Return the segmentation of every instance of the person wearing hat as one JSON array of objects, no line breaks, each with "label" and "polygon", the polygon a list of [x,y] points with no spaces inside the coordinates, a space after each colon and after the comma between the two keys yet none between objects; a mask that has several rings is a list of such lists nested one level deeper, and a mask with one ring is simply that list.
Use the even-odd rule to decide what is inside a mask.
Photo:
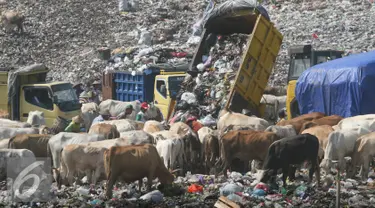
[{"label": "person wearing hat", "polygon": [[144,114],[146,113],[148,109],[148,105],[147,102],[143,102],[141,105],[141,109],[139,113],[138,113],[136,117],[136,121],[146,122],[145,121]]},{"label": "person wearing hat", "polygon": [[82,83],[76,83],[74,84],[73,85],[73,89],[74,89],[77,96],[78,97],[80,97],[80,94],[84,91],[82,87]]},{"label": "person wearing hat", "polygon": [[102,99],[101,96],[102,98],[101,87],[101,82],[99,81],[95,81],[93,84],[93,102],[94,102],[99,105]]},{"label": "person wearing hat", "polygon": [[64,131],[66,132],[70,132],[79,133],[80,131],[80,126],[83,121],[83,120],[79,115],[72,118],[72,122],[66,127]]},{"label": "person wearing hat", "polygon": [[100,113],[100,115],[96,117],[93,121],[91,126],[97,123],[99,123],[110,119],[110,112],[107,110],[100,110],[99,115]]},{"label": "person wearing hat", "polygon": [[130,104],[126,106],[125,111],[121,113],[116,117],[114,118],[117,119],[125,119],[130,115],[132,114],[133,110],[133,106]]}]

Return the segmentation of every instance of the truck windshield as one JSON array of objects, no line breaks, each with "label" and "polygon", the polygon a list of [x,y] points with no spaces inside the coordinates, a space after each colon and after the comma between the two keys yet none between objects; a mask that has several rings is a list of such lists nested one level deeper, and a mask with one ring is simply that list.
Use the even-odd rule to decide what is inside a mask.
[{"label": "truck windshield", "polygon": [[60,109],[61,111],[65,112],[79,110],[80,108],[80,104],[76,94],[70,84],[57,84],[59,85],[55,85],[51,86],[53,92],[54,102]]},{"label": "truck windshield", "polygon": [[177,94],[179,91],[181,87],[180,85],[184,80],[185,76],[175,76],[173,77],[169,77],[168,80],[168,85],[170,97],[173,99],[176,99]]},{"label": "truck windshield", "polygon": [[310,58],[295,58],[297,59],[292,59],[290,65],[291,63],[290,70],[291,70],[289,74],[289,79],[298,79],[301,74],[308,68],[310,67]]}]

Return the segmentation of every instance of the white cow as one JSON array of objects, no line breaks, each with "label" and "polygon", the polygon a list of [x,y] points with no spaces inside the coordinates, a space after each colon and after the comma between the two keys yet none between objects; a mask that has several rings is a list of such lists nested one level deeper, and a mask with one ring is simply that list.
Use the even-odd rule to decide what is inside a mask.
[{"label": "white cow", "polygon": [[44,112],[38,111],[30,111],[27,119],[27,123],[33,126],[39,126],[47,124],[45,123]]},{"label": "white cow", "polygon": [[96,103],[92,102],[90,103],[86,103],[82,105],[81,110],[81,114],[84,121],[86,131],[88,132],[92,124],[92,122],[98,115],[99,117],[99,107]]},{"label": "white cow", "polygon": [[363,135],[370,133],[369,129],[359,127],[357,128],[347,129],[334,131],[329,134],[328,139],[328,143],[325,150],[323,159],[320,165],[327,173],[332,166],[332,160],[338,160],[340,169],[343,170],[346,168],[346,162],[344,157],[350,156],[351,157],[354,150],[355,144],[357,139]]},{"label": "white cow", "polygon": [[201,154],[202,156],[205,155],[205,151],[204,153],[205,148],[204,147],[205,143],[204,139],[206,138],[210,138],[212,137],[208,137],[206,136],[211,135],[216,136],[217,134],[217,132],[212,129],[208,127],[203,127],[199,129],[197,133],[198,133],[198,137],[201,144]]},{"label": "white cow", "polygon": [[143,129],[144,131],[151,134],[157,132],[165,130],[164,126],[160,122],[153,120],[149,120],[145,122]]},{"label": "white cow", "polygon": [[30,128],[31,126],[30,124],[23,122],[17,121],[13,121],[8,119],[4,119],[0,118],[0,127],[5,127],[22,128]]},{"label": "white cow", "polygon": [[131,104],[133,107],[133,111],[131,115],[130,114],[129,119],[134,120],[135,120],[136,116],[140,110],[140,106],[141,104],[139,101],[125,102],[109,99],[106,100],[100,103],[99,107],[100,111],[106,111],[108,110],[110,112],[111,116],[117,116],[121,113],[125,111],[127,105]]},{"label": "white cow", "polygon": [[221,111],[219,115],[219,119],[217,124],[217,128],[219,132],[219,138],[223,135],[223,131],[229,126],[231,125],[236,126],[244,126],[244,125],[248,126],[252,129],[255,130],[264,131],[270,124],[265,120],[261,118],[255,117],[251,117],[238,113],[226,111],[225,109]]},{"label": "white cow", "polygon": [[275,125],[271,125],[264,131],[268,132],[272,132],[274,133],[281,138],[289,137],[297,135],[297,134],[293,125],[279,126]]},{"label": "white cow", "polygon": [[141,130],[137,128],[139,127],[138,126],[136,122],[132,120],[126,119],[121,119],[119,120],[110,120],[101,122],[99,123],[104,123],[114,125],[118,128],[117,129],[120,133],[135,130]]},{"label": "white cow", "polygon": [[360,175],[363,181],[367,181],[370,165],[370,163],[375,155],[375,131],[370,133],[362,136],[356,140],[354,151],[349,170],[348,177],[354,177],[356,172],[356,167],[359,166],[361,167]]},{"label": "white cow", "polygon": [[130,145],[145,144],[147,143],[152,144],[156,144],[154,137],[146,132],[142,130],[137,130],[133,131],[130,131],[121,133],[120,138],[117,140],[121,141],[122,146],[124,144]]},{"label": "white cow", "polygon": [[375,114],[369,114],[365,115],[361,115],[352,117],[345,118],[340,121],[337,125],[338,128],[341,129],[346,129],[358,127],[361,126],[359,127],[367,128],[371,130],[375,130]]},{"label": "white cow", "polygon": [[8,148],[8,144],[10,139],[0,139],[0,149],[7,149]]},{"label": "white cow", "polygon": [[39,133],[39,129],[35,128],[14,128],[4,127],[0,127],[0,139],[4,139],[13,137],[17,135],[24,134],[37,134]]},{"label": "white cow", "polygon": [[52,158],[52,164],[54,168],[58,168],[60,165],[60,154],[62,150],[66,145],[71,144],[77,144],[91,142],[104,140],[105,138],[103,135],[91,134],[69,133],[67,132],[61,132],[58,134],[53,136],[49,139],[48,146],[48,151]]},{"label": "white cow", "polygon": [[[96,144],[92,145],[88,145],[89,143],[86,144],[72,144],[66,145],[63,149],[61,153],[61,163],[59,169],[54,169],[54,176],[57,180],[58,188],[62,187],[61,186],[63,180],[65,185],[66,184],[65,180],[67,179],[70,186],[73,182],[73,176],[77,174],[81,175],[82,173],[86,173],[87,178],[89,182],[95,184],[101,175],[104,175],[104,159],[103,161],[104,151],[108,148]],[[114,142],[105,140],[107,146],[109,145]]]},{"label": "white cow", "polygon": [[179,165],[183,170],[184,156],[184,145],[183,141],[178,134],[174,134],[172,138],[168,138],[164,140],[159,140],[156,145],[157,150],[162,159],[163,160],[166,167],[171,169],[176,167],[175,164]]}]

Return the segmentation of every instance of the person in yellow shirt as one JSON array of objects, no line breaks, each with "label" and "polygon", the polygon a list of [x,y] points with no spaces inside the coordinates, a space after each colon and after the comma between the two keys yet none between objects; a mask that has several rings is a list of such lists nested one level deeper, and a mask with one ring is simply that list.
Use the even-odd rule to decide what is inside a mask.
[{"label": "person in yellow shirt", "polygon": [[83,122],[81,117],[80,116],[76,116],[72,118],[72,122],[66,127],[64,131],[66,132],[70,132],[79,133],[80,131],[80,126],[82,122]]}]

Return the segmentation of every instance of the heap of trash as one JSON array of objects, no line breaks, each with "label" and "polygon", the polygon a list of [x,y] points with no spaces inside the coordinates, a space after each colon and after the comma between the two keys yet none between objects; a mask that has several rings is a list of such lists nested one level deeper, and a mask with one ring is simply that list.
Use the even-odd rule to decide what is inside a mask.
[{"label": "heap of trash", "polygon": [[[293,182],[287,181],[287,186],[283,187],[280,179],[277,180],[277,184],[266,184],[256,181],[257,175],[250,172],[243,174],[236,172],[231,172],[227,180],[222,176],[216,177],[212,175],[191,174],[189,171],[184,177],[178,176],[175,180],[173,185],[167,186],[161,186],[154,182],[153,190],[148,192],[143,186],[141,192],[138,191],[137,183],[126,184],[118,183],[113,192],[113,197],[107,200],[105,197],[105,183],[96,186],[92,185],[77,185],[70,187],[63,186],[59,191],[54,184],[51,188],[51,199],[47,202],[36,202],[24,203],[24,206],[37,207],[177,207],[213,207],[218,200],[223,200],[220,196],[225,196],[224,200],[248,207],[307,207],[311,206],[318,207],[335,207],[336,187],[334,176],[330,175],[322,179],[321,187],[318,188],[315,182],[308,184],[306,182],[308,178],[308,169],[302,169],[297,175],[296,181]],[[341,207],[349,206],[352,207],[371,207],[375,200],[374,178],[375,174],[371,172],[367,183],[361,185],[359,181],[342,177],[341,182],[341,193],[340,197]],[[7,192],[4,188],[0,193],[0,206],[9,206]],[[2,184],[5,186],[5,180]]]}]

